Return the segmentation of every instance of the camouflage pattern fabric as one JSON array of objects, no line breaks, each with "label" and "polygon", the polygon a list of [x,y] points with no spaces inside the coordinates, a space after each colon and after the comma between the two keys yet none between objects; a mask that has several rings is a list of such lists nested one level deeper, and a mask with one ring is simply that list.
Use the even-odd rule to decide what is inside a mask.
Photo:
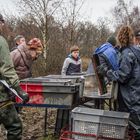
[{"label": "camouflage pattern fabric", "polygon": [[10,140],[21,140],[22,138],[22,125],[17,113],[17,112],[14,105],[12,104],[5,107],[1,108],[0,109],[0,124],[2,123],[7,130],[7,139]]},{"label": "camouflage pattern fabric", "polygon": [[[21,140],[22,130],[22,125],[17,113],[13,104],[5,106],[6,107],[1,107],[2,104],[10,101],[11,99],[10,93],[9,93],[8,89],[6,89],[1,83],[0,86],[0,124],[3,124],[5,127],[7,131],[7,139],[10,140]],[[19,80],[17,75],[14,69],[14,67],[11,59],[10,56],[9,48],[7,43],[5,39],[1,36],[0,37],[0,79],[2,80],[6,80],[7,83],[14,88],[15,87],[19,85]]]},{"label": "camouflage pattern fabric", "polygon": [[[10,57],[10,54],[8,45],[5,39],[1,36],[0,37],[0,79],[2,80],[6,80],[6,81],[9,85],[14,87],[15,85],[16,87],[19,83],[19,79],[14,68],[12,61]],[[5,87],[4,89],[3,85],[0,84],[0,102],[4,101],[8,99],[9,99],[9,95],[6,94],[8,94],[6,90],[5,92]]]}]

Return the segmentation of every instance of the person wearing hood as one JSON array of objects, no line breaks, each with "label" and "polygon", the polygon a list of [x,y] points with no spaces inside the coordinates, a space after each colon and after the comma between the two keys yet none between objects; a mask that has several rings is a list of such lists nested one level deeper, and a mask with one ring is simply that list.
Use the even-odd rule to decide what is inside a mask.
[{"label": "person wearing hood", "polygon": [[70,48],[70,53],[66,59],[65,59],[62,69],[61,74],[64,75],[70,75],[74,73],[81,73],[82,71],[82,62],[79,55],[79,47],[75,45]]},{"label": "person wearing hood", "polygon": [[[109,36],[104,44],[97,48],[96,48],[95,52],[92,53],[94,54],[98,54],[100,61],[101,64],[104,64],[104,69],[103,71],[108,69],[109,68],[117,69],[118,67],[118,57],[117,59],[119,52],[118,46],[117,48],[116,45],[117,42],[115,36],[111,35],[112,36]],[[88,66],[87,73],[94,73],[94,70],[92,62],[90,62]]]},{"label": "person wearing hood", "polygon": [[105,43],[95,50],[94,54],[98,54],[100,62],[100,64],[104,65],[104,70],[101,72],[105,72],[104,73],[108,70],[106,69],[110,69],[117,70],[119,68],[119,64],[118,53],[115,48],[117,42],[115,37],[113,36],[109,36],[107,39],[106,43]]},{"label": "person wearing hood", "polygon": [[97,73],[103,76],[104,77],[105,85],[105,86],[112,85],[111,88],[111,95],[113,95],[113,100],[114,102],[113,105],[115,111],[117,108],[117,104],[118,88],[118,82],[111,82],[111,81],[107,75],[107,71],[111,69],[114,70],[118,70],[119,68],[119,47],[115,45],[117,44],[116,37],[113,35],[112,35],[107,38],[106,43],[105,43],[98,48],[97,48],[93,54],[98,55],[99,60],[100,64],[97,68]]},{"label": "person wearing hood", "polygon": [[120,56],[119,69],[117,70],[108,70],[107,72],[107,76],[113,81],[118,81],[119,86],[119,90],[118,95],[119,93],[118,99],[119,107],[119,111],[125,112],[129,112],[130,114],[130,124],[135,131],[135,140],[140,140],[140,48],[135,46],[134,41],[134,33],[131,27],[129,26],[122,26],[119,31],[117,37],[118,42],[120,46],[121,58]]}]

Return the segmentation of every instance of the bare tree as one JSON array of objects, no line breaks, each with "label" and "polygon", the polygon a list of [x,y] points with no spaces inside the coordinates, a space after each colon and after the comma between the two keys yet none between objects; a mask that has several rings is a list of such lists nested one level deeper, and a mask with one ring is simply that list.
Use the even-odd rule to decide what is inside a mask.
[{"label": "bare tree", "polygon": [[118,0],[117,3],[117,4],[113,9],[113,14],[116,24],[116,26],[121,26],[119,25],[125,24],[133,26],[137,26],[135,25],[138,24],[140,19],[139,16],[140,14],[138,6],[134,6],[133,4],[133,0],[132,0],[127,3],[126,4],[125,0]]},{"label": "bare tree", "polygon": [[64,1],[66,2],[62,4],[60,9],[61,11],[61,18],[58,20],[60,20],[60,24],[63,32],[63,36],[66,42],[67,42],[67,46],[69,46],[75,44],[77,41],[77,36],[79,35],[77,31],[78,24],[79,24],[78,20],[80,20],[79,17],[81,18],[79,13],[80,13],[81,8],[83,5],[85,1],[86,0],[66,0],[68,1]]},{"label": "bare tree", "polygon": [[31,19],[34,24],[36,24],[40,30],[42,36],[44,47],[44,57],[46,58],[47,49],[47,45],[49,41],[49,37],[48,28],[49,22],[51,22],[51,18],[63,1],[64,0],[20,0],[18,4],[20,8],[19,8],[22,14],[26,15],[29,18],[27,19]]}]

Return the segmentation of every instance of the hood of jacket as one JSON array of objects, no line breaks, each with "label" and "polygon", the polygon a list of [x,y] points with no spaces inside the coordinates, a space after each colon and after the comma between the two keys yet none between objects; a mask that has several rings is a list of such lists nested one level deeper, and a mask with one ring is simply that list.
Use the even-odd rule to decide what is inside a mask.
[{"label": "hood of jacket", "polygon": [[71,58],[77,61],[80,59],[80,56],[77,57],[77,59],[75,58],[70,54],[69,53],[68,58]]},{"label": "hood of jacket", "polygon": [[104,44],[95,50],[95,54],[102,54],[100,53],[104,54],[112,66],[114,70],[118,70],[119,68],[118,56],[116,51],[113,46],[109,43],[108,42]]}]

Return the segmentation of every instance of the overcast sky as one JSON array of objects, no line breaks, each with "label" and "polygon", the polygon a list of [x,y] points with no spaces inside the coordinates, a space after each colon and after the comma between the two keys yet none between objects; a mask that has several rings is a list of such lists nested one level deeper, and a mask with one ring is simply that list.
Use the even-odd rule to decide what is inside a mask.
[{"label": "overcast sky", "polygon": [[[106,17],[110,18],[111,16],[111,8],[113,8],[116,4],[117,0],[85,0],[84,4],[81,10],[80,9],[80,14],[83,15],[83,17],[82,15],[83,20],[89,21],[96,22],[99,17]],[[1,9],[3,8],[9,11],[11,12],[9,13],[14,13],[16,8],[16,5],[12,2],[14,1],[18,1],[16,0],[0,0],[0,5]],[[139,5],[140,7],[140,0],[133,0],[133,4],[135,5]],[[127,2],[130,0],[124,0]]]}]

